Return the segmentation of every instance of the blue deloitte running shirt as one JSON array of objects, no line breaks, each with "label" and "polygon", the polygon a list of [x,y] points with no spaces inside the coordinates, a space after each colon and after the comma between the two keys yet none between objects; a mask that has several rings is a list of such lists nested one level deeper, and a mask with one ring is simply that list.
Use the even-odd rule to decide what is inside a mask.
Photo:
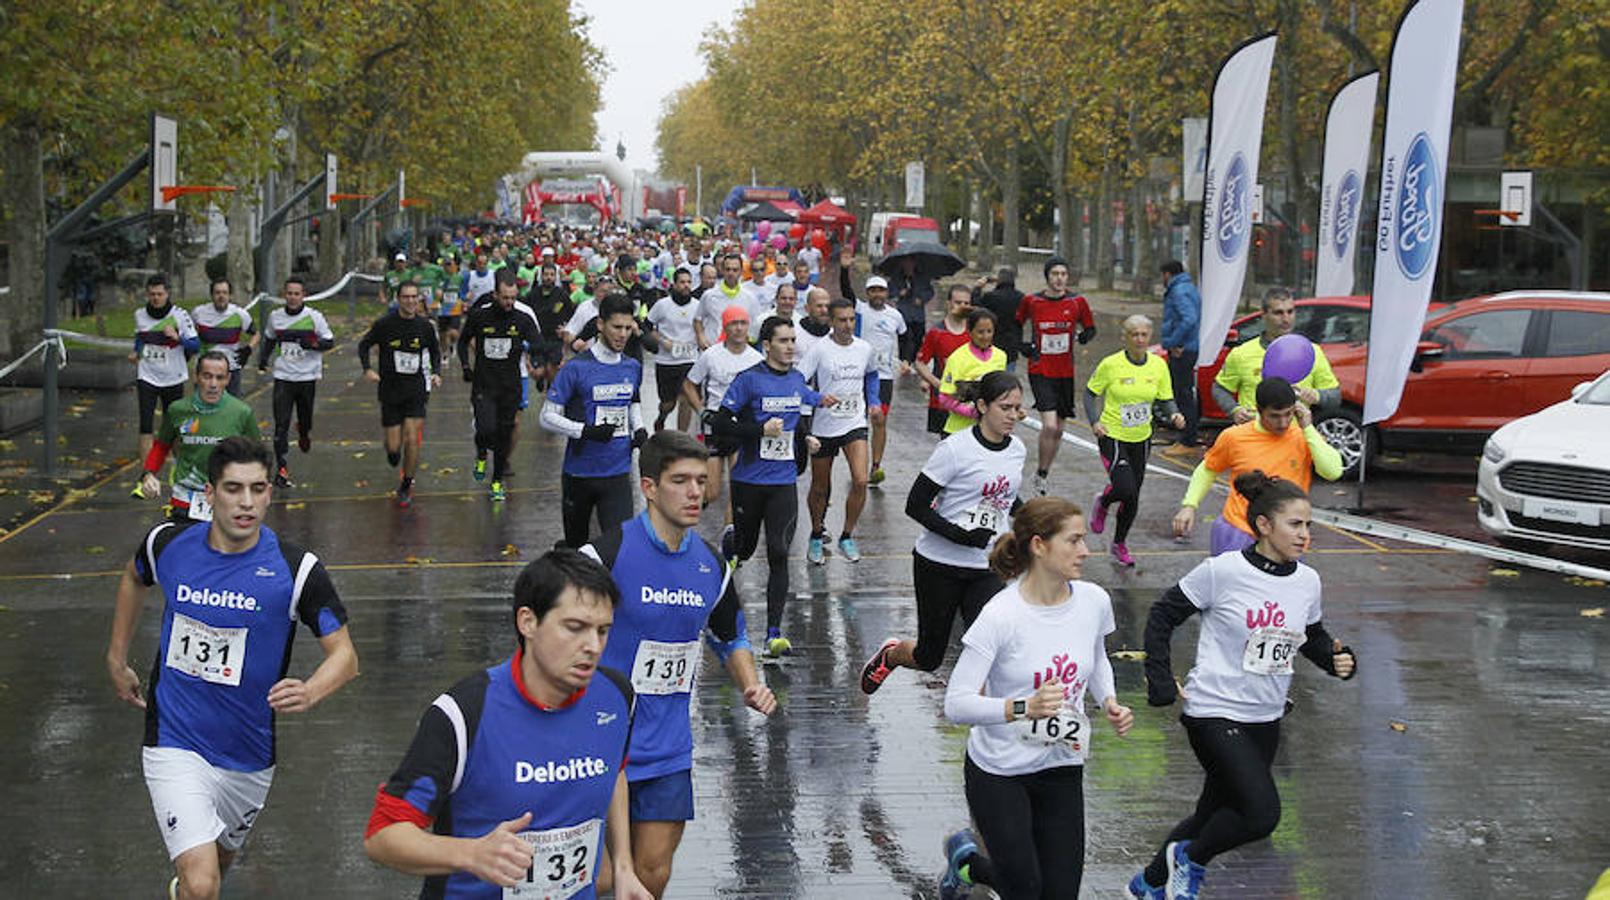
[{"label": "blue deloitte running shirt", "polygon": [[607,811],[632,732],[634,700],[623,674],[601,666],[588,685],[554,708],[543,707],[526,689],[521,677],[521,651],[511,659],[466,678],[435,700],[424,714],[403,762],[378,792],[365,837],[399,821],[442,835],[477,839],[503,822],[531,812],[534,818],[520,836],[535,845],[534,859],[514,894],[462,872],[425,878],[421,898],[563,897],[578,900],[593,898]]},{"label": "blue deloitte running shirt", "polygon": [[626,672],[638,700],[627,771],[629,781],[640,781],[691,769],[693,744],[689,716],[690,696],[703,654],[700,638],[706,627],[728,651],[745,647],[738,598],[720,554],[692,530],[685,532],[681,546],[672,551],[654,533],[646,511],[602,535],[582,550],[610,569],[622,596],[600,664]]},{"label": "blue deloitte running shirt", "polygon": [[217,768],[256,772],[275,764],[274,714],[267,702],[268,691],[287,673],[297,619],[321,639],[345,626],[347,615],[325,568],[313,553],[281,539],[265,525],[254,548],[237,554],[219,552],[207,544],[209,525],[162,523],[150,531],[133,559],[137,574],[145,585],[160,585],[165,599],[158,650],[149,679],[145,745],[192,750]]},{"label": "blue deloitte running shirt", "polygon": [[547,394],[548,401],[562,405],[564,417],[585,425],[608,424],[615,426],[615,437],[608,441],[568,440],[563,462],[563,473],[573,476],[599,478],[629,473],[631,465],[631,441],[630,406],[638,400],[642,374],[642,362],[623,355],[614,363],[603,362],[589,349],[562,366]]},{"label": "blue deloitte running shirt", "polygon": [[803,409],[820,404],[821,395],[809,387],[803,375],[792,368],[781,374],[763,362],[743,371],[736,377],[723,396],[722,405],[740,420],[762,424],[774,417],[783,420],[783,434],[775,437],[763,435],[742,440],[731,480],[750,484],[778,485],[795,483],[798,476],[797,460],[801,458],[805,433],[799,426]]}]

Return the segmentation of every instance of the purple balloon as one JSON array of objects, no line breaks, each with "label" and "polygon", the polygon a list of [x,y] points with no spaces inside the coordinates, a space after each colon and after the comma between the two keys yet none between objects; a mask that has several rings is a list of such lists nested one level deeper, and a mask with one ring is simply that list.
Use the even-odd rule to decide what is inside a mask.
[{"label": "purple balloon", "polygon": [[755,258],[761,255],[762,245],[759,240],[751,240],[748,246],[749,254],[750,258]]},{"label": "purple balloon", "polygon": [[772,222],[763,220],[758,223],[756,229],[757,236],[762,240],[766,240],[770,235],[772,228]]},{"label": "purple balloon", "polygon": [[1290,333],[1273,340],[1267,349],[1262,366],[1262,378],[1279,377],[1295,385],[1311,373],[1315,360],[1315,348],[1307,337],[1296,333]]}]

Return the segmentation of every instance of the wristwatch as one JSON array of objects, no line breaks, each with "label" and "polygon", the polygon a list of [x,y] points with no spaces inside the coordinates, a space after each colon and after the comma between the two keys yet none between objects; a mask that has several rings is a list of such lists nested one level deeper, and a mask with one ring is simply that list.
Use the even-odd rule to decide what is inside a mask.
[{"label": "wristwatch", "polygon": [[1012,703],[1012,712],[1014,719],[1026,716],[1027,703],[1027,699],[1015,699]]}]

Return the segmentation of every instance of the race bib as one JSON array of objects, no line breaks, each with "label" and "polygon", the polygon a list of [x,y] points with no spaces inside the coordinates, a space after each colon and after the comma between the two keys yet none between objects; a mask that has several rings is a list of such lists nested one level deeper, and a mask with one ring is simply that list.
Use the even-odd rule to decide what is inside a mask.
[{"label": "race bib", "polygon": [[1062,745],[1075,753],[1078,759],[1082,760],[1087,756],[1090,725],[1089,720],[1082,710],[1063,708],[1054,715],[1043,719],[1026,719],[1015,722],[1019,732],[1019,737],[1023,742],[1043,747]]},{"label": "race bib", "polygon": [[213,510],[206,498],[204,490],[195,490],[175,485],[172,492],[174,499],[187,504],[187,517],[193,521],[210,522],[213,518]]},{"label": "race bib", "polygon": [[305,349],[300,344],[290,343],[281,343],[278,345],[281,358],[292,360],[296,360],[303,357]]},{"label": "race bib", "polygon": [[142,358],[147,362],[160,365],[165,364],[168,358],[169,347],[147,344],[142,345],[142,346]]},{"label": "race bib", "polygon": [[670,345],[670,354],[673,359],[682,360],[691,360],[695,358],[698,352],[696,344],[692,342],[675,342]]},{"label": "race bib", "polygon": [[393,352],[393,361],[395,373],[402,375],[410,375],[419,374],[421,367],[421,354],[414,352],[397,350]]},{"label": "race bib", "polygon": [[759,455],[761,459],[775,461],[792,461],[794,457],[794,434],[793,430],[788,430],[777,436],[763,435],[760,440]]},{"label": "race bib", "polygon": [[891,348],[886,348],[876,352],[875,363],[880,372],[889,372],[893,370],[895,365],[895,351]]},{"label": "race bib", "polygon": [[1003,511],[993,505],[985,503],[981,503],[963,511],[958,524],[965,529],[985,528],[999,533],[1004,516]]},{"label": "race bib", "polygon": [[1040,348],[1042,354],[1055,354],[1068,353],[1070,346],[1070,333],[1065,332],[1061,333],[1041,335]]},{"label": "race bib", "polygon": [[244,663],[248,628],[243,627],[233,628],[213,627],[177,612],[173,614],[165,666],[212,683],[233,686],[239,686]]},{"label": "race bib", "polygon": [[574,895],[592,882],[602,824],[602,820],[596,818],[574,826],[537,831],[520,832],[519,837],[532,845],[534,852],[533,860],[523,879],[514,885],[503,890],[502,897],[523,900],[564,900]]},{"label": "race bib", "polygon": [[633,665],[632,684],[636,693],[650,695],[665,695],[690,692],[700,658],[700,646],[698,641],[682,642],[662,642],[645,640],[640,643]]},{"label": "race bib", "polygon": [[1298,648],[1305,638],[1303,633],[1267,625],[1252,631],[1248,636],[1244,649],[1242,665],[1245,672],[1261,675],[1291,675],[1293,671],[1293,661]]},{"label": "race bib", "polygon": [[509,357],[512,347],[512,339],[505,337],[500,338],[487,338],[483,340],[483,352],[486,358],[496,360],[503,360]]},{"label": "race bib", "polygon": [[1151,420],[1152,406],[1150,402],[1124,404],[1120,406],[1120,424],[1125,427],[1135,427],[1147,425]]},{"label": "race bib", "polygon": [[628,435],[628,408],[621,406],[600,406],[595,408],[594,424],[613,426],[615,437],[623,437]]},{"label": "race bib", "polygon": [[829,414],[841,418],[862,418],[866,415],[865,398],[858,394],[850,397],[840,397],[836,405],[828,410]]}]

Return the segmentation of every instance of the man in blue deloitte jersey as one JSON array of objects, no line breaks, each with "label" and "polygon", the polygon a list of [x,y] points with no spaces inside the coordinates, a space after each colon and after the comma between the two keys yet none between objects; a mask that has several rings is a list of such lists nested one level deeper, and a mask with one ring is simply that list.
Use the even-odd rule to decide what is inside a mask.
[{"label": "man in blue deloitte jersey", "polygon": [[600,665],[627,672],[638,700],[627,765],[632,851],[637,875],[656,897],[663,895],[670,877],[672,860],[687,821],[693,819],[690,695],[703,655],[699,637],[708,629],[707,638],[749,707],[769,716],[777,706],[774,695],[759,679],[730,570],[716,550],[691,530],[699,521],[706,475],[707,449],[688,433],[666,430],[645,441],[639,457],[640,485],[648,508],[640,515],[606,532],[581,550],[609,568],[622,598]]},{"label": "man in blue deloitte jersey", "polygon": [[632,515],[632,498],[629,477],[632,450],[645,440],[639,398],[643,364],[623,353],[635,326],[632,302],[618,295],[605,298],[599,305],[598,324],[599,340],[560,368],[539,418],[543,428],[568,437],[560,482],[564,544],[576,549],[587,542],[590,522],[596,509],[601,532],[614,528]]},{"label": "man in blue deloitte jersey", "polygon": [[772,657],[787,654],[792,646],[780,631],[789,589],[788,555],[798,518],[797,478],[809,456],[819,450],[819,441],[808,434],[810,426],[800,427],[802,416],[810,416],[814,406],[835,406],[837,398],[813,391],[794,367],[795,331],[792,321],[774,315],[761,324],[760,339],[765,361],[737,374],[710,421],[716,433],[738,440],[737,460],[730,474],[734,528],[723,536],[723,556],[746,561],[757,549],[762,523],[766,529],[766,557],[768,565],[766,653]]},{"label": "man in blue deloitte jersey", "polygon": [[[214,513],[210,524],[165,522],[149,531],[121,577],[106,661],[117,697],[145,711],[146,724],[142,766],[158,825],[178,875],[169,886],[169,897],[217,898],[221,881],[263,807],[276,767],[275,715],[310,710],[357,674],[357,657],[346,627],[346,612],[322,563],[315,554],[281,539],[261,523],[271,500],[274,455],[262,444],[238,435],[220,441],[210,455],[205,496]],[[165,597],[159,643],[146,692],[126,659],[147,587],[159,584]],[[325,659],[306,680],[287,676],[297,619],[319,638]]]},{"label": "man in blue deloitte jersey", "polygon": [[[425,877],[422,898],[592,898],[613,886],[617,900],[651,900],[632,868],[625,761],[634,718],[635,697],[624,673],[598,665],[621,597],[607,569],[573,549],[557,549],[527,565],[514,584],[512,609],[517,644],[512,658],[470,676],[436,698],[424,714],[399,769],[379,788],[364,839],[368,856],[385,866]],[[610,848],[613,867],[599,870],[603,842]]]}]

